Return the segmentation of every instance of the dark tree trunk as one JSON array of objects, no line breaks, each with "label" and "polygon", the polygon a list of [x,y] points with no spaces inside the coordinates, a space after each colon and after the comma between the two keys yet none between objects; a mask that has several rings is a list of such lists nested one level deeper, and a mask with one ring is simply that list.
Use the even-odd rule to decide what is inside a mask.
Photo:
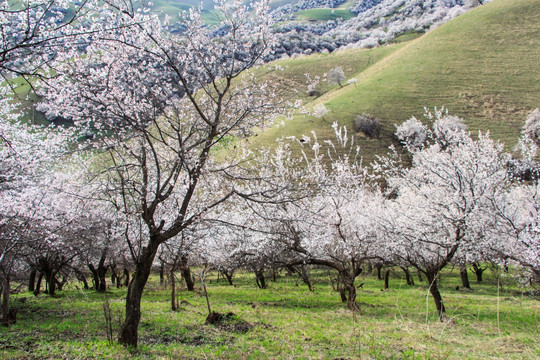
[{"label": "dark tree trunk", "polygon": [[234,272],[232,271],[222,271],[222,273],[225,277],[230,285],[232,286],[233,284],[233,278]]},{"label": "dark tree trunk", "polygon": [[29,292],[33,292],[35,291],[35,287],[37,272],[37,270],[33,269],[32,269],[29,276],[28,286],[28,290]]},{"label": "dark tree trunk", "polygon": [[8,278],[7,277],[2,279],[2,324],[7,327],[10,323],[9,318],[9,306],[10,286],[10,282]]},{"label": "dark tree trunk", "polygon": [[97,291],[99,291],[100,287],[100,279],[98,271],[93,265],[94,264],[88,264],[88,267],[92,274],[93,278],[94,285],[94,289]]},{"label": "dark tree trunk", "polygon": [[165,283],[165,278],[164,274],[165,270],[165,265],[163,261],[161,261],[160,266],[160,270],[159,274],[160,280],[160,286],[163,286]]},{"label": "dark tree trunk", "polygon": [[343,285],[343,289],[340,293],[341,298],[343,302],[345,296],[347,304],[348,309],[355,311],[359,310],[358,306],[356,302],[356,288],[354,284],[355,278],[351,276],[348,272],[343,271],[338,274]]},{"label": "dark tree trunk", "polygon": [[377,276],[378,280],[383,280],[383,279],[381,271],[383,266],[381,265],[383,264],[378,264],[375,266],[377,270]]},{"label": "dark tree trunk", "polygon": [[190,268],[188,265],[188,259],[185,255],[181,257],[180,265],[180,269],[186,285],[188,291],[194,291],[194,281],[191,273]]},{"label": "dark tree trunk", "polygon": [[311,279],[307,270],[306,265],[299,265],[297,266],[287,266],[288,271],[297,273],[305,284],[308,286],[309,291],[314,291]]},{"label": "dark tree trunk", "polygon": [[406,279],[406,283],[408,286],[412,286],[415,285],[413,277],[412,277],[410,272],[408,268],[404,266],[400,268],[403,270],[403,271],[405,275]]},{"label": "dark tree trunk", "polygon": [[41,272],[39,272],[38,279],[36,285],[36,287],[34,291],[34,295],[36,296],[40,294],[41,290],[41,286],[42,280],[44,274]]},{"label": "dark tree trunk", "polygon": [[388,289],[389,287],[389,281],[390,269],[386,269],[384,277],[384,289]]},{"label": "dark tree trunk", "polygon": [[186,285],[188,291],[194,291],[195,287],[194,286],[194,281],[189,267],[185,266],[187,267],[182,268],[181,273],[182,271],[182,276],[185,281]]},{"label": "dark tree trunk", "polygon": [[176,311],[177,308],[176,303],[176,281],[174,273],[174,267],[172,267],[170,271],[171,292],[171,307],[172,311]]},{"label": "dark tree trunk", "polygon": [[138,341],[138,327],[141,315],[141,301],[143,292],[151,271],[151,267],[157,252],[160,243],[156,239],[151,237],[150,241],[147,247],[143,248],[142,254],[136,263],[136,267],[131,281],[129,285],[126,300],[126,306],[125,319],[119,334],[119,342],[125,346],[136,348]]},{"label": "dark tree trunk", "polygon": [[419,270],[417,273],[419,283],[420,282],[421,282],[423,281],[421,272]]},{"label": "dark tree trunk", "polygon": [[460,265],[460,276],[462,284],[462,287],[467,289],[471,289],[469,281],[467,269],[464,263],[463,265]]},{"label": "dark tree trunk", "polygon": [[125,287],[129,286],[130,280],[130,274],[128,269],[126,268],[124,268],[123,272],[125,277],[124,284]]},{"label": "dark tree trunk", "polygon": [[482,282],[483,280],[483,272],[487,269],[485,268],[480,267],[478,263],[474,262],[472,265],[473,270],[476,276],[476,279],[478,283]]},{"label": "dark tree trunk", "polygon": [[106,255],[106,251],[104,251],[100,260],[98,264],[98,270],[97,268],[99,279],[99,286],[98,291],[103,292],[107,291],[106,278],[107,266],[105,266]]},{"label": "dark tree trunk", "polygon": [[443,302],[442,297],[439,291],[437,281],[437,275],[438,275],[436,271],[431,271],[426,272],[426,276],[430,285],[429,289],[432,296],[435,302],[436,307],[439,318],[442,321],[444,315],[445,309]]},{"label": "dark tree trunk", "polygon": [[55,274],[56,275],[54,271],[48,271],[45,273],[46,277],[46,281],[48,289],[48,294],[51,296],[55,296],[56,294],[56,282],[57,282],[56,278]]},{"label": "dark tree trunk", "polygon": [[266,289],[267,287],[265,280],[264,274],[262,270],[256,270],[255,273],[256,278],[256,282],[257,286],[261,289]]},{"label": "dark tree trunk", "polygon": [[119,278],[116,272],[116,263],[115,265],[114,263],[110,265],[111,273],[111,283],[112,285],[117,285],[117,286],[118,288],[119,286],[117,284],[119,283]]}]

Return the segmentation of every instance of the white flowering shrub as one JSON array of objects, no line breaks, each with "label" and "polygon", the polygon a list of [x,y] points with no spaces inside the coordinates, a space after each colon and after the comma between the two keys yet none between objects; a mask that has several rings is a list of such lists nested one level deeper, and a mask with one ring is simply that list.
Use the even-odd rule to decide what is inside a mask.
[{"label": "white flowering shrub", "polygon": [[422,147],[425,143],[427,138],[427,128],[421,121],[414,117],[412,117],[408,120],[407,120],[400,125],[396,125],[396,130],[395,135],[405,146],[409,146],[414,148],[418,148]]}]

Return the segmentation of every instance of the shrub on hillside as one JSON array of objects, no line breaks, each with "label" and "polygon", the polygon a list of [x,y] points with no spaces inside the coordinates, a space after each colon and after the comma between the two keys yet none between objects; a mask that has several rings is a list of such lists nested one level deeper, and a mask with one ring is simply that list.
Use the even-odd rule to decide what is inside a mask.
[{"label": "shrub on hillside", "polygon": [[396,130],[395,135],[405,146],[409,146],[415,148],[419,148],[423,146],[426,140],[427,136],[427,128],[421,121],[414,117],[412,117],[408,120],[407,120],[400,125],[396,125]]},{"label": "shrub on hillside", "polygon": [[368,114],[362,114],[356,116],[353,122],[353,128],[357,131],[361,131],[367,136],[371,138],[378,138],[381,130],[380,120],[377,118]]}]

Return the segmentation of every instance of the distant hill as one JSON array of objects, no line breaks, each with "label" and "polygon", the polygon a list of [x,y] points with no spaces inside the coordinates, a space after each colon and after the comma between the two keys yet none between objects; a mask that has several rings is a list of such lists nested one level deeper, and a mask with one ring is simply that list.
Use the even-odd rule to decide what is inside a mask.
[{"label": "distant hill", "polygon": [[[286,70],[278,78],[286,87],[301,90],[297,95],[309,108],[322,103],[331,111],[321,119],[300,114],[283,127],[270,129],[252,139],[253,146],[268,145],[281,136],[309,134],[314,129],[322,138],[331,136],[330,124],[335,121],[350,128],[355,115],[369,113],[381,119],[383,127],[379,139],[369,139],[358,133],[358,139],[366,161],[371,160],[375,154],[385,153],[388,146],[393,143],[394,124],[398,124],[412,116],[421,117],[425,108],[446,107],[450,113],[462,117],[471,131],[490,131],[492,136],[503,141],[509,150],[515,144],[526,115],[533,109],[540,106],[540,0],[496,0],[468,12],[428,33],[414,40],[367,50],[354,50],[278,61]],[[322,76],[335,66],[342,66],[347,79],[356,78],[359,82],[342,87],[321,81],[314,96],[308,97],[305,72],[312,78]]]}]

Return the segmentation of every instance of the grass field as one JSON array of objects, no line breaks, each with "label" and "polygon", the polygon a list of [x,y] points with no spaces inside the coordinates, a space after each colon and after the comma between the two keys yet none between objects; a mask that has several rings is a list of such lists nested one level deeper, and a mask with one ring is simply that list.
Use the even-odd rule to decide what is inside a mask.
[{"label": "grass field", "polygon": [[[393,143],[394,124],[398,124],[412,116],[422,117],[425,108],[446,107],[450,113],[464,118],[471,132],[489,131],[493,137],[507,144],[507,149],[511,150],[516,141],[527,114],[533,109],[540,106],[540,0],[496,0],[466,13],[430,32],[414,40],[377,49],[340,52],[323,57],[317,55],[283,61],[281,64],[295,70],[296,74],[287,74],[288,78],[301,78],[307,71],[313,75],[321,75],[329,69],[338,65],[343,67],[346,77],[359,79],[357,85],[322,87],[320,97],[307,99],[307,107],[323,102],[330,111],[323,121],[308,116],[299,116],[288,122],[285,127],[268,131],[253,140],[254,146],[271,144],[277,136],[301,135],[314,130],[323,138],[329,138],[331,131],[328,125],[335,121],[350,127],[352,121],[357,114],[369,113],[382,119],[383,130],[379,139],[369,139],[359,136],[358,140],[366,160],[371,160],[375,154],[385,153],[388,146]],[[370,64],[361,61],[370,58]]]},{"label": "grass field", "polygon": [[371,275],[359,278],[357,284],[364,283],[358,294],[359,314],[350,312],[332,289],[326,271],[313,271],[316,291],[311,292],[298,280],[283,273],[264,290],[258,289],[252,276],[244,273],[236,276],[234,287],[221,282],[217,283],[215,274],[211,275],[208,290],[213,310],[222,313],[233,312],[234,316],[217,326],[204,324],[207,313],[205,299],[199,288],[196,292],[180,291],[181,309],[175,312],[170,310],[168,289],[160,286],[157,277],[153,277],[143,297],[139,347],[137,353],[131,353],[115,343],[107,342],[103,305],[107,300],[112,311],[113,327],[117,330],[124,303],[125,289],[115,289],[104,294],[70,288],[54,299],[42,294],[37,298],[28,292],[12,297],[13,306],[19,309],[17,325],[0,328],[0,359],[104,359],[152,359],[156,358],[203,359],[225,358],[230,359],[373,359],[534,359],[540,357],[540,301],[515,285],[510,277],[500,277],[502,288],[497,286],[496,276],[500,274],[487,271],[483,284],[472,283],[473,291],[459,291],[454,288],[460,284],[457,270],[442,277],[442,293],[448,312],[448,321],[439,322],[425,283],[417,280],[414,286],[406,286],[400,272],[394,271],[390,281],[390,289],[382,291],[383,283]]},{"label": "grass field", "polygon": [[339,19],[348,20],[356,15],[352,13],[347,9],[340,9],[320,8],[315,9],[310,9],[297,12],[294,14],[296,19],[298,20],[310,22],[316,22],[320,21],[322,22]]}]

